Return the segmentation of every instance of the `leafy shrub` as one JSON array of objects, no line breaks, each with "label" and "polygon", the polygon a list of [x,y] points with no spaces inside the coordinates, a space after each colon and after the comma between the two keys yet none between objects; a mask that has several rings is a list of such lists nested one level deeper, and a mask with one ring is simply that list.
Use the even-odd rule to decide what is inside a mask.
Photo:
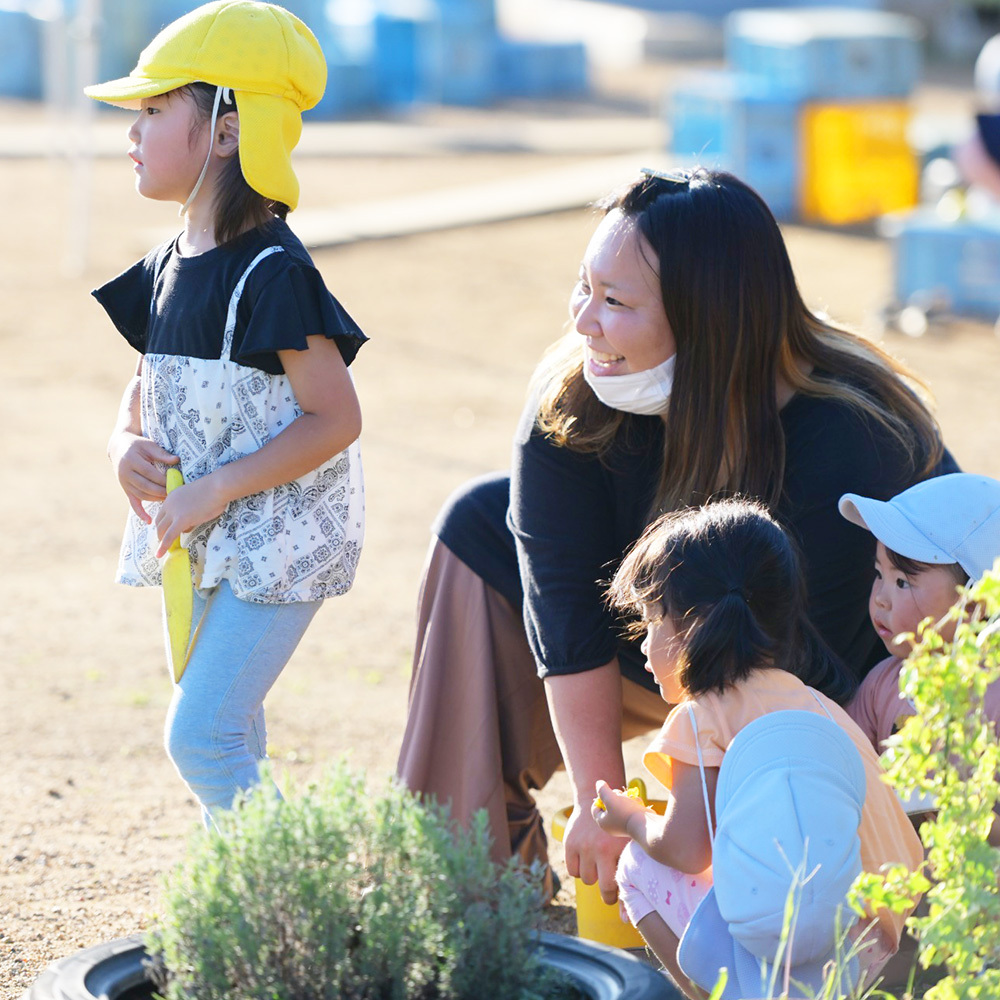
[{"label": "leafy shrub", "polygon": [[484,983],[497,1000],[537,1000],[573,989],[539,960],[537,933],[541,918],[540,873],[509,865],[501,870],[491,861],[485,814],[478,817],[470,831],[455,831],[444,808],[423,804],[399,786],[371,795],[362,777],[340,765],[305,794],[282,800],[266,781],[220,821],[218,830],[200,831],[192,838],[185,860],[165,879],[164,912],[146,938],[159,988],[169,1000],[462,1000],[483,994]]},{"label": "leafy shrub", "polygon": [[[908,918],[907,926],[918,940],[920,965],[943,965],[946,975],[926,991],[924,1000],[984,1000],[1000,996],[1000,852],[986,842],[997,800],[1000,746],[994,726],[981,710],[985,688],[1000,677],[1000,571],[995,569],[966,591],[948,617],[957,623],[953,642],[945,642],[930,622],[925,622],[901,675],[901,691],[917,709],[893,739],[886,757],[889,779],[904,795],[916,792],[933,797],[938,811],[919,829],[927,854],[926,874],[892,870],[885,876],[863,875],[858,885],[863,900],[904,909],[914,895],[924,892],[926,914]],[[978,604],[978,611],[970,618],[964,610]]]}]

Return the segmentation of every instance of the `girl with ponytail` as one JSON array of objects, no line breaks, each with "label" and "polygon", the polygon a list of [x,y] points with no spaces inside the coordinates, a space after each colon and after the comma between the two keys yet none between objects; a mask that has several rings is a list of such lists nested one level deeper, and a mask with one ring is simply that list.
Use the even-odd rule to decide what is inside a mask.
[{"label": "girl with ponytail", "polygon": [[[851,680],[809,622],[799,561],[792,540],[761,504],[736,497],[663,515],[648,527],[622,562],[609,587],[609,601],[618,612],[633,616],[633,631],[645,635],[641,652],[665,702],[673,707],[644,756],[645,768],[669,790],[663,815],[599,780],[590,814],[605,833],[628,839],[617,869],[618,892],[623,911],[679,985],[688,995],[699,996],[678,962],[678,946],[698,906],[711,890],[716,789],[722,760],[738,732],[758,718],[787,709],[824,715],[843,729],[860,754],[868,785],[858,830],[861,867],[872,872],[891,860],[916,867],[922,856],[918,839],[891,789],[880,780],[880,766],[869,741],[839,705]],[[875,913],[861,956],[862,968],[879,968],[898,948],[904,914]],[[770,805],[762,796],[760,816],[766,815]]]}]

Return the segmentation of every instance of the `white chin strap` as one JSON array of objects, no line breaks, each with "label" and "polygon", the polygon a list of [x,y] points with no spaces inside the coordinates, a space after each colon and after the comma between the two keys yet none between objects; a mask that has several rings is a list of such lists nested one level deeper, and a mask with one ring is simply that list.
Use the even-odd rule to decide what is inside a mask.
[{"label": "white chin strap", "polygon": [[227,104],[233,103],[231,89],[227,87],[217,86],[213,106],[210,127],[210,146],[205,161],[199,176],[191,192],[179,211],[179,216],[183,217],[198,193],[205,177],[210,163],[214,142],[214,134],[220,103],[224,96]]}]

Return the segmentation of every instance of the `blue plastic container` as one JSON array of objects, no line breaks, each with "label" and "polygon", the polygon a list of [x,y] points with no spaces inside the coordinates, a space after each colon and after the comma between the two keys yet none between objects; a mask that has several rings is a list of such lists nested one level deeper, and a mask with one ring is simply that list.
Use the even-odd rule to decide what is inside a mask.
[{"label": "blue plastic container", "polygon": [[329,120],[360,115],[370,110],[376,103],[375,81],[371,62],[353,60],[327,51],[327,81],[325,91],[320,101],[314,108],[303,113],[303,119]]},{"label": "blue plastic container", "polygon": [[427,44],[430,32],[430,23],[426,18],[399,16],[379,12],[374,19],[374,46],[373,65],[376,99],[380,105],[397,106],[410,104],[424,98],[420,71],[421,49]]},{"label": "blue plastic container", "polygon": [[[830,0],[603,0],[623,6],[645,9],[657,13],[691,13],[707,19],[720,19],[737,10],[752,8],[776,8],[830,6]],[[884,0],[839,0],[838,6],[867,9],[880,9]]]},{"label": "blue plastic container", "polygon": [[445,22],[452,21],[464,21],[473,20],[486,25],[495,33],[497,29],[496,0],[431,0]]},{"label": "blue plastic container", "polygon": [[22,99],[38,100],[42,94],[42,25],[40,21],[30,16],[26,12],[0,9],[0,96]]},{"label": "blue plastic container", "polygon": [[316,37],[324,54],[327,66],[327,80],[324,94],[316,107],[304,113],[304,118],[333,119],[360,115],[369,111],[376,104],[376,94],[373,57],[374,49],[374,30],[372,22],[359,17],[338,20],[330,15],[339,11],[324,0],[291,0],[286,5],[290,11],[304,21]]},{"label": "blue plastic container", "polygon": [[[202,5],[201,0],[146,0],[145,5],[149,10],[150,39],[161,29],[191,11]],[[142,6],[140,3],[135,6]]]},{"label": "blue plastic container", "polygon": [[558,43],[531,42],[498,38],[496,42],[496,88],[499,95],[507,97],[563,97],[585,95],[589,89],[586,49],[583,43],[574,42]]},{"label": "blue plastic container", "polygon": [[128,75],[135,66],[141,52],[164,25],[186,11],[174,12],[177,5],[163,12],[162,17],[153,7],[127,0],[102,0],[100,22],[97,33],[98,47],[98,79],[103,82]]},{"label": "blue plastic container", "polygon": [[944,308],[958,315],[981,316],[994,321],[1000,313],[1000,214],[977,220],[962,219],[954,222],[942,218],[933,209],[921,208],[908,215],[892,220],[898,229],[893,235],[895,294],[899,304],[904,305],[916,298],[938,299]]},{"label": "blue plastic container", "polygon": [[725,43],[727,61],[733,70],[764,76],[776,86],[804,100],[830,100],[909,97],[920,78],[922,64],[921,41],[923,31],[916,20],[900,14],[844,8],[741,10],[726,18]]},{"label": "blue plastic container", "polygon": [[794,218],[798,202],[799,176],[799,101],[774,87],[765,78],[721,70],[692,74],[679,81],[671,96],[668,115],[671,132],[671,150],[683,160],[730,170],[757,191],[780,220]]},{"label": "blue plastic container", "polygon": [[451,105],[482,106],[490,104],[496,97],[496,23],[494,5],[486,0],[438,0],[437,7],[429,21],[426,42],[421,48],[419,62],[420,91],[431,101]]}]

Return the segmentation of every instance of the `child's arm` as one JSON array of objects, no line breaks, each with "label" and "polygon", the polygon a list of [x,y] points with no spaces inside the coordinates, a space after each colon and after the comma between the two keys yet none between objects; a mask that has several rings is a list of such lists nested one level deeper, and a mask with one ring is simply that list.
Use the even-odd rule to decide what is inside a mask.
[{"label": "child's arm", "polygon": [[[612,789],[603,781],[597,783],[597,797],[606,807],[600,810],[596,800],[592,809],[595,820],[606,832],[632,839],[652,859],[686,873],[698,873],[710,866],[712,856],[701,781],[698,768],[673,759],[672,764],[673,782],[664,815],[660,815],[644,805],[641,800],[629,797],[625,792]],[[705,767],[705,776],[709,802],[713,804],[719,768]]]},{"label": "child's arm", "polygon": [[166,496],[165,475],[159,464],[173,465],[179,460],[152,440],[143,436],[141,430],[140,403],[142,360],[140,356],[136,371],[126,387],[120,406],[117,420],[108,443],[108,454],[117,477],[134,512],[148,525],[152,519],[143,506],[144,502],[161,501]]},{"label": "child's arm", "polygon": [[348,447],[359,436],[361,428],[360,408],[353,384],[336,343],[324,336],[308,336],[306,351],[282,350],[278,354],[302,412],[301,416],[257,451],[221,467],[209,474],[173,491],[160,507],[155,523],[160,541],[157,557],[161,557],[180,534],[219,516],[232,500],[269,489],[303,476]]}]

